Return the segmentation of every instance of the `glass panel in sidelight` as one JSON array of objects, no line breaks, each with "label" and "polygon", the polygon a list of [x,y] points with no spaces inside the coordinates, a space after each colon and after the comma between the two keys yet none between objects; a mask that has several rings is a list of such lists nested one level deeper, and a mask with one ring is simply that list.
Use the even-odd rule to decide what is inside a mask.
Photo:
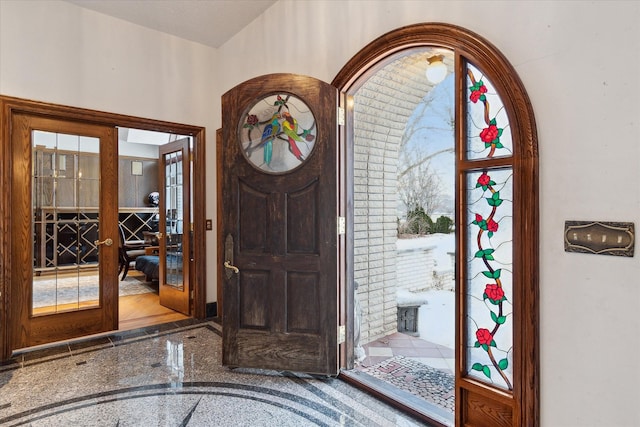
[{"label": "glass panel in sidelight", "polygon": [[512,156],[513,148],[508,115],[501,98],[492,84],[480,71],[471,64],[467,64],[467,103],[466,107],[467,111],[466,125],[467,129],[467,144],[466,155],[467,159],[472,160]]},{"label": "glass panel in sidelight", "polygon": [[512,372],[513,350],[513,204],[513,172],[511,168],[489,170],[472,172],[466,175],[466,212],[467,236],[465,302],[467,307],[465,320],[466,338],[466,370],[469,376],[507,390],[512,390],[513,378]]}]

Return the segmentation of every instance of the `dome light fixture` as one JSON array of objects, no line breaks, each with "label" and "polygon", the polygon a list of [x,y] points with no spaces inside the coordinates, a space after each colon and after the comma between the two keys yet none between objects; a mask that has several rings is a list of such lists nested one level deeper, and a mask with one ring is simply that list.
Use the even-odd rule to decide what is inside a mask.
[{"label": "dome light fixture", "polygon": [[428,63],[426,70],[426,76],[429,81],[433,84],[437,84],[443,81],[446,76],[448,72],[447,66],[443,63],[444,55],[434,55],[426,59]]}]

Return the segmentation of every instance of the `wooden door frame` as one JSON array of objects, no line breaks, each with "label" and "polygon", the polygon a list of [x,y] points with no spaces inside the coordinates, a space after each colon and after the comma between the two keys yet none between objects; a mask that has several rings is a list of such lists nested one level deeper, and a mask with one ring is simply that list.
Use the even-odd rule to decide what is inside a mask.
[{"label": "wooden door frame", "polygon": [[[374,40],[357,53],[339,72],[331,83],[346,96],[351,95],[361,81],[372,73],[376,67],[393,59],[396,53],[418,47],[440,47],[449,49],[482,67],[495,86],[508,95],[508,99],[503,99],[510,116],[515,150],[518,157],[512,168],[519,177],[514,184],[514,193],[518,199],[513,209],[521,216],[514,226],[514,262],[518,267],[518,274],[513,278],[522,284],[522,289],[515,290],[514,305],[515,323],[513,343],[518,355],[514,359],[514,378],[517,382],[513,389],[512,416],[514,425],[539,425],[540,414],[539,367],[539,313],[538,282],[539,278],[538,175],[538,153],[536,125],[532,107],[526,91],[515,70],[495,46],[477,34],[458,26],[440,23],[425,23],[411,25],[391,31]],[[474,393],[478,396],[486,396],[494,392],[478,381],[470,381],[466,378],[456,382],[456,393]],[[463,370],[464,344],[459,325],[463,323],[462,313],[456,311],[456,370]],[[371,393],[432,424],[441,425],[436,421],[391,397],[384,395],[373,389],[367,389]],[[344,203],[353,207],[353,160],[349,156],[350,150],[346,149],[347,186]],[[353,313],[353,299],[349,297],[354,294],[353,272],[347,261],[346,295],[347,313]],[[353,147],[352,112],[347,108],[346,126],[341,135],[340,144]],[[347,343],[353,342],[354,318],[347,315]],[[456,396],[456,424],[462,423],[460,397]],[[353,367],[353,346],[346,346],[348,368]],[[346,259],[353,259],[353,246],[348,238]],[[360,387],[367,388],[351,376],[341,375],[344,379]],[[458,88],[464,87],[463,79],[459,76]],[[463,290],[457,289],[457,294],[461,295]],[[461,248],[459,237],[456,244]],[[457,111],[457,121],[461,117]]]},{"label": "wooden door frame", "polygon": [[[538,425],[540,420],[539,349],[539,263],[538,186],[538,152],[536,124],[532,106],[525,89],[515,70],[497,48],[477,34],[458,26],[440,23],[425,23],[406,26],[389,32],[372,41],[346,63],[331,83],[340,91],[343,106],[360,79],[370,74],[375,66],[389,60],[398,52],[416,47],[443,47],[462,54],[476,64],[481,64],[496,86],[511,89],[505,102],[510,115],[519,157],[513,167],[519,177],[513,190],[518,194],[518,212],[522,215],[518,225],[514,227],[515,244],[514,256],[519,269],[516,279],[525,286],[518,290],[514,302],[518,330],[514,335],[514,344],[518,349],[515,374],[518,383],[514,390],[512,411],[514,425]],[[345,353],[340,360],[349,367],[353,367],[354,307],[353,267],[348,260],[353,258],[352,227],[347,223],[346,247],[340,258],[341,325],[346,318],[346,343],[341,347]],[[351,212],[353,208],[353,159],[347,145],[353,142],[353,128],[347,125],[339,127],[339,174],[340,212]],[[370,388],[371,393],[434,425],[441,425],[422,413]],[[470,390],[482,394],[488,388],[478,382],[466,380],[465,388],[456,383],[456,390]],[[223,242],[219,235],[217,242],[218,259],[222,264]],[[223,210],[220,187],[217,192],[217,204],[219,219]],[[461,365],[462,340],[458,335],[457,363]],[[216,174],[220,182],[223,172],[219,154]],[[220,308],[223,301],[221,292],[222,280],[218,282],[218,304]],[[351,112],[347,106],[345,123],[351,123]],[[351,378],[341,375],[342,378],[361,387],[365,387]],[[217,150],[221,149],[223,141],[218,132]],[[460,313],[456,313],[456,323],[461,324]],[[456,412],[462,410],[458,404]]]},{"label": "wooden door frame", "polygon": [[218,235],[216,240],[217,258],[217,292],[216,315],[218,320],[222,320],[223,298],[224,270],[223,266],[224,262],[224,240],[220,234],[224,226],[224,209],[222,193],[223,193],[224,166],[223,157],[223,138],[222,127],[216,130],[216,209],[217,217],[216,228]]},{"label": "wooden door frame", "polygon": [[191,183],[193,187],[193,218],[194,236],[201,236],[193,241],[194,255],[194,268],[192,274],[194,298],[194,308],[193,317],[203,319],[206,315],[206,259],[205,218],[206,214],[205,191],[206,186],[205,171],[205,127],[169,122],[73,107],[0,95],[0,186],[3,190],[0,195],[0,360],[10,359],[12,352],[9,333],[11,320],[10,316],[11,294],[11,251],[12,231],[10,227],[12,211],[6,207],[10,206],[11,195],[9,191],[11,180],[11,121],[14,114],[22,113],[47,117],[54,119],[73,121],[116,127],[123,127],[192,136],[194,140],[193,145],[193,179]]}]

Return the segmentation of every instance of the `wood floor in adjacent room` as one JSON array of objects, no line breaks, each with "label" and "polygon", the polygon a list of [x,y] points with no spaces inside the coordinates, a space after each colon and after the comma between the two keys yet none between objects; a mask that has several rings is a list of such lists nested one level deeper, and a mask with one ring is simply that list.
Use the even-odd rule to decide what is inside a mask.
[{"label": "wood floor in adjacent room", "polygon": [[145,293],[137,295],[123,296],[119,297],[119,330],[128,330],[181,320],[189,318],[189,317],[165,307],[161,306],[159,302],[159,295],[155,293]]}]

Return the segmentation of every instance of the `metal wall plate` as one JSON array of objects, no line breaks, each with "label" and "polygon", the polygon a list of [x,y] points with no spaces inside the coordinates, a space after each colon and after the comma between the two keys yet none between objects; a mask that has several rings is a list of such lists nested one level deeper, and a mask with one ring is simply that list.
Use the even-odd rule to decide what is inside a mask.
[{"label": "metal wall plate", "polygon": [[564,247],[566,252],[575,252],[618,256],[633,257],[634,253],[635,238],[634,223],[630,222],[575,221],[565,221],[564,242]]}]

